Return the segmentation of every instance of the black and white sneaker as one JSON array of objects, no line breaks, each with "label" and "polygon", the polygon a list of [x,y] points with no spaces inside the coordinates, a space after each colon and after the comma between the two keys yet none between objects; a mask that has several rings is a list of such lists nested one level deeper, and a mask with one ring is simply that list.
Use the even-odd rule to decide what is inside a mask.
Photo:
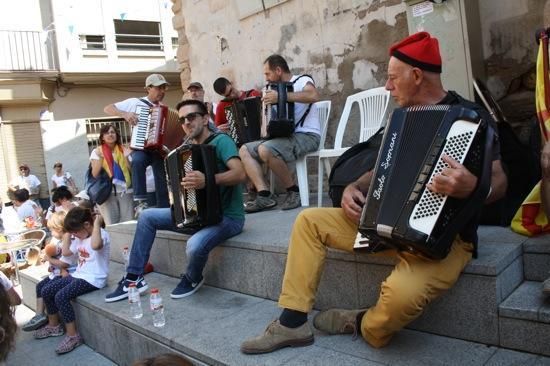
[{"label": "black and white sneaker", "polygon": [[139,276],[137,280],[133,281],[127,280],[125,276],[118,283],[117,288],[112,292],[105,296],[105,302],[114,302],[128,298],[128,287],[131,282],[135,283],[138,290],[140,294],[144,293],[148,289],[148,285],[145,280],[143,276]]},{"label": "black and white sneaker", "polygon": [[189,296],[195,293],[202,286],[204,282],[204,277],[198,282],[194,283],[189,280],[186,275],[183,275],[182,279],[176,288],[172,291],[170,295],[172,299],[177,299]]}]

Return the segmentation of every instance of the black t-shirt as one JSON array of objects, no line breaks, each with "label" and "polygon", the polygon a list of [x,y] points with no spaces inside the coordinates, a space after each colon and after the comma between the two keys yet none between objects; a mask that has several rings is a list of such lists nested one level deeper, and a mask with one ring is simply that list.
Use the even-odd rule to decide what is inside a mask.
[{"label": "black t-shirt", "polygon": [[[482,107],[475,103],[465,99],[453,91],[449,91],[445,97],[437,104],[461,105],[478,113],[483,120],[485,120],[494,131],[495,139],[493,143],[492,160],[500,160],[500,146],[496,127],[496,123],[488,112]],[[474,257],[477,257],[477,243],[478,241],[477,232],[479,217],[479,213],[475,213],[472,217],[459,232],[459,234],[462,240],[473,243],[475,248]]]}]

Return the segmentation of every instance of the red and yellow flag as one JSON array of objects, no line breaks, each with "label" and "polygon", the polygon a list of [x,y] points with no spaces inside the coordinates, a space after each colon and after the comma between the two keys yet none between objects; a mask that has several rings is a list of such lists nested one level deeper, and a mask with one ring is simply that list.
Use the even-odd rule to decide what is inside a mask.
[{"label": "red and yellow flag", "polygon": [[[550,87],[548,51],[548,33],[545,31],[540,34],[539,50],[537,58],[536,73],[536,105],[537,115],[541,131],[543,145],[549,140],[550,126]],[[520,234],[528,236],[532,236],[547,232],[550,232],[550,223],[541,206],[541,181],[532,190],[516,213],[512,221],[511,226],[512,230]]]}]

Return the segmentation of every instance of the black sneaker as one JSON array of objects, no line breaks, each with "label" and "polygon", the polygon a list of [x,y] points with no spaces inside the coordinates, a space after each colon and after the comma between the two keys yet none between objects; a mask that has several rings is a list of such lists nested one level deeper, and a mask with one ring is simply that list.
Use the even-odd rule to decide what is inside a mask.
[{"label": "black sneaker", "polygon": [[135,282],[137,287],[140,294],[144,293],[148,289],[148,285],[142,276],[139,276],[137,280],[133,281],[127,280],[125,276],[118,283],[117,288],[110,294],[106,295],[105,300],[107,302],[114,302],[128,298],[128,287],[131,282]]},{"label": "black sneaker", "polygon": [[202,286],[204,282],[203,276],[198,283],[193,283],[188,279],[186,275],[183,275],[182,279],[178,285],[171,293],[170,298],[177,299],[189,296],[195,293]]}]

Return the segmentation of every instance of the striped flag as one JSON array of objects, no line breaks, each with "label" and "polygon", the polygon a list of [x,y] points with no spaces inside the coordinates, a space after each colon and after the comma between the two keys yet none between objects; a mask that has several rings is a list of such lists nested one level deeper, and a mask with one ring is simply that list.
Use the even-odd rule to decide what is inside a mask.
[{"label": "striped flag", "polygon": [[[550,128],[550,93],[549,60],[548,47],[549,43],[547,31],[545,30],[539,34],[539,50],[537,58],[536,71],[536,108],[543,144],[549,140]],[[526,198],[512,220],[511,227],[517,233],[528,236],[532,236],[547,232],[550,232],[550,226],[549,219],[544,212],[541,205],[541,182],[538,182]]]}]

